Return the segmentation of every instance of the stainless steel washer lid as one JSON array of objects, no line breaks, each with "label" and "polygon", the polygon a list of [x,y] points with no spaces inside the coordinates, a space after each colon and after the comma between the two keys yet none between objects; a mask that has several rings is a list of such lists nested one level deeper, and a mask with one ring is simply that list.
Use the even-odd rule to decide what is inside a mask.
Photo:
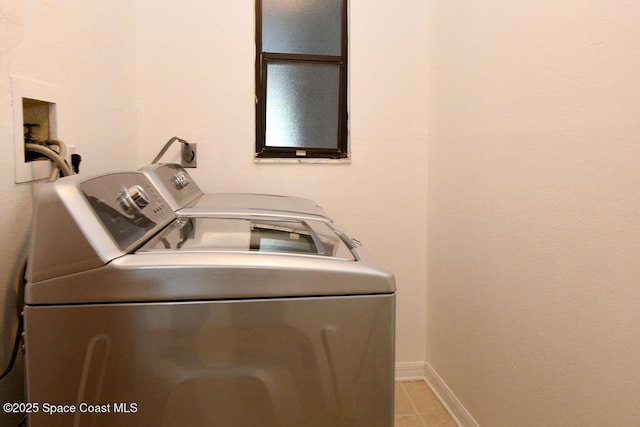
[{"label": "stainless steel washer lid", "polygon": [[122,256],[99,268],[28,284],[25,299],[28,305],[41,305],[87,303],[242,299],[315,296],[344,296],[394,293],[395,285],[393,275],[377,266],[363,249],[324,221],[309,221],[267,217],[250,218],[238,217],[179,217],[134,253]]},{"label": "stainless steel washer lid", "polygon": [[289,254],[330,257],[352,261],[356,260],[351,250],[353,243],[337,232],[326,222],[304,218],[278,217],[271,215],[244,216],[236,215],[210,215],[208,216],[181,216],[139,249],[137,253],[146,252],[186,251],[195,252],[252,252]]}]

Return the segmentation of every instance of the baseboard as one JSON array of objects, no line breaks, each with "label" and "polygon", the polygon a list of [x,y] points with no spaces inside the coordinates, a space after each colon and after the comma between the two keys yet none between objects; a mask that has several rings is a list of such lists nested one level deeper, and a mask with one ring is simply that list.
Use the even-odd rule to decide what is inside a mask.
[{"label": "baseboard", "polygon": [[457,424],[462,427],[479,427],[479,425],[458,399],[455,395],[429,363],[425,363],[425,380],[430,387]]},{"label": "baseboard", "polygon": [[401,362],[396,364],[395,371],[395,377],[396,381],[405,381],[421,379],[425,379],[425,362]]},{"label": "baseboard", "polygon": [[479,427],[479,425],[433,368],[431,365],[425,362],[405,362],[396,364],[395,377],[397,381],[406,381],[419,379],[425,381],[459,427]]}]

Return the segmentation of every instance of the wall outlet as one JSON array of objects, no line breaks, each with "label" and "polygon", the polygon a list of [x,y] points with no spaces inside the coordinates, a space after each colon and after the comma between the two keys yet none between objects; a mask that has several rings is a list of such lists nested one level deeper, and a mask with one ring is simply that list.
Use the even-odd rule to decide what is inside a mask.
[{"label": "wall outlet", "polygon": [[185,168],[197,168],[197,144],[193,143],[187,144],[181,144],[181,166]]}]

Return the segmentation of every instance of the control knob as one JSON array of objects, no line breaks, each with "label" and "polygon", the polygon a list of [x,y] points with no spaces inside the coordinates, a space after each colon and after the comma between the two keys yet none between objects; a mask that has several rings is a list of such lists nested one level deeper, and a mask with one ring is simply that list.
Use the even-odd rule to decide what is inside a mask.
[{"label": "control knob", "polygon": [[139,185],[135,185],[124,190],[117,198],[118,205],[129,215],[141,210],[149,204],[150,200],[145,190]]},{"label": "control knob", "polygon": [[176,190],[180,190],[189,185],[190,181],[186,174],[182,172],[180,172],[175,175],[174,175],[172,179],[174,186]]}]

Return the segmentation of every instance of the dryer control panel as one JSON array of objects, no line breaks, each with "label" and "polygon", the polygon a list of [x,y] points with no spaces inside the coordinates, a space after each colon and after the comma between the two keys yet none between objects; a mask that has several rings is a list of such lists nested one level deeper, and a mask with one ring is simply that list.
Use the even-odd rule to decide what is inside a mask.
[{"label": "dryer control panel", "polygon": [[153,164],[140,169],[155,186],[159,193],[166,201],[171,208],[175,211],[192,205],[204,194],[197,184],[184,168],[176,164]]}]

